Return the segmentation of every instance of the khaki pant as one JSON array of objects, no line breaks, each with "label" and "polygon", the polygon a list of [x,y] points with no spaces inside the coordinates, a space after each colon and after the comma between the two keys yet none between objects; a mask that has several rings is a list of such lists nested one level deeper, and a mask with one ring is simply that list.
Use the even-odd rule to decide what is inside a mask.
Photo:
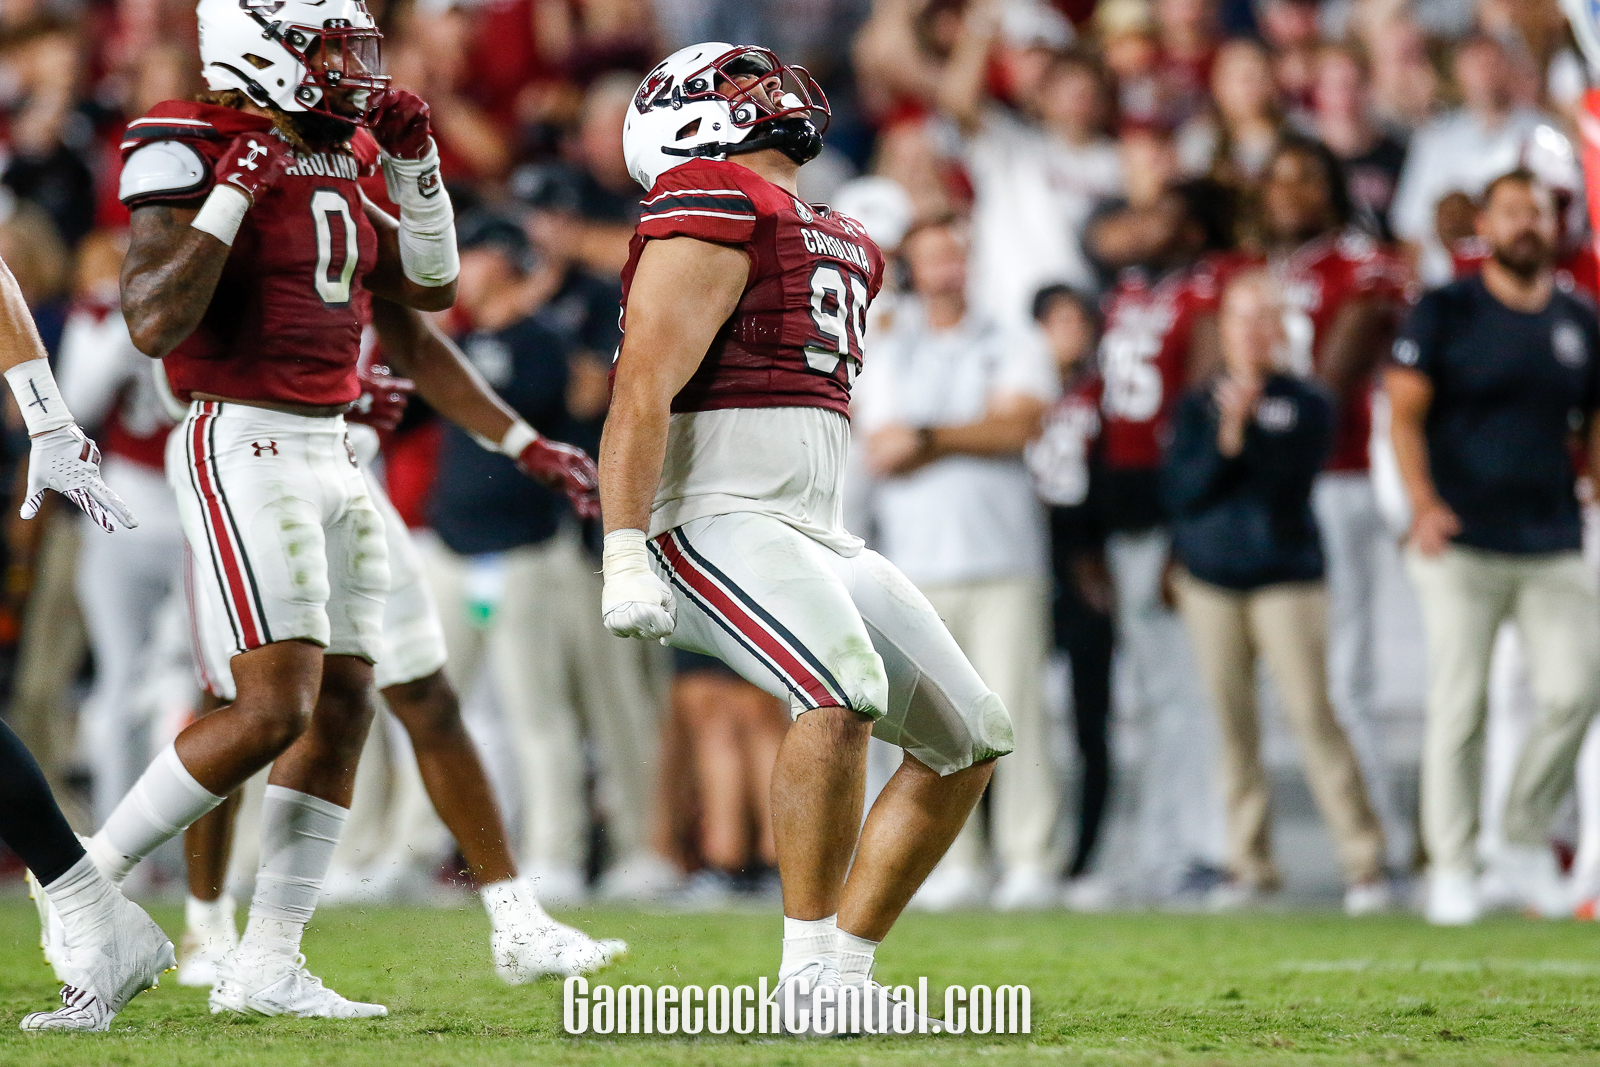
[{"label": "khaki pant", "polygon": [[1189,628],[1202,675],[1211,691],[1221,724],[1231,870],[1236,877],[1263,888],[1275,888],[1281,880],[1271,854],[1268,778],[1260,759],[1260,725],[1256,700],[1258,655],[1273,679],[1304,755],[1307,777],[1316,803],[1333,832],[1347,880],[1355,884],[1380,877],[1385,857],[1384,836],[1372,809],[1353,750],[1328,697],[1327,667],[1326,592],[1321,582],[1275,584],[1248,592],[1229,590],[1183,574],[1178,585],[1181,611]]},{"label": "khaki pant", "polygon": [[1408,550],[1407,563],[1422,606],[1428,659],[1428,692],[1421,783],[1422,827],[1430,860],[1439,870],[1470,871],[1474,866],[1482,774],[1487,693],[1491,652],[1500,623],[1513,618],[1521,631],[1538,712],[1519,757],[1506,804],[1502,834],[1509,844],[1544,845],[1555,810],[1574,781],[1576,758],[1586,730],[1600,705],[1600,595],[1579,552],[1527,556],[1488,552],[1453,546],[1433,558]]},{"label": "khaki pant", "polygon": [[487,662],[518,762],[522,799],[520,863],[531,868],[583,867],[588,851],[582,734],[591,735],[600,755],[599,801],[605,813],[612,859],[621,860],[647,849],[659,733],[658,711],[665,694],[659,645],[615,638],[604,630],[599,610],[600,578],[573,534],[566,531],[545,542],[508,551],[492,562],[454,554],[435,539],[420,539],[443,625],[449,659],[445,672],[463,695]]},{"label": "khaki pant", "polygon": [[[980,677],[1011,714],[1015,750],[997,763],[990,789],[992,846],[1003,868],[1057,868],[1063,860],[1053,840],[1061,790],[1046,723],[1042,687],[1049,637],[1047,588],[1043,578],[1020,577],[921,588]],[[972,867],[983,866],[977,817],[973,817],[946,855],[949,863]]]}]

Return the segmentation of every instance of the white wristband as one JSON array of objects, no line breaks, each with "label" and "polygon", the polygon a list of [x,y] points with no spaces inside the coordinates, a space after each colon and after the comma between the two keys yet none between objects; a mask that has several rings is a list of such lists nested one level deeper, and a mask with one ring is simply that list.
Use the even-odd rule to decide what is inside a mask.
[{"label": "white wristband", "polygon": [[20,409],[30,437],[37,436],[75,423],[74,419],[63,400],[47,359],[37,358],[14,366],[4,372]]},{"label": "white wristband", "polygon": [[515,460],[519,459],[524,449],[541,436],[526,420],[518,419],[511,426],[501,440],[495,450]]},{"label": "white wristband", "polygon": [[251,205],[250,199],[243,191],[227,185],[219,184],[214,187],[191,223],[192,227],[215,237],[225,245],[231,248],[243,220]]},{"label": "white wristband", "polygon": [[399,248],[403,273],[414,283],[428,287],[441,287],[455,280],[459,272],[459,256],[457,248],[452,204],[440,178],[437,147],[432,139],[422,160],[406,160],[379,152],[390,199],[399,207]]},{"label": "white wristband", "polygon": [[653,575],[647,548],[648,539],[645,532],[637,529],[620,529],[606,535],[603,542],[602,563],[603,578],[608,581],[615,578],[641,574]]}]

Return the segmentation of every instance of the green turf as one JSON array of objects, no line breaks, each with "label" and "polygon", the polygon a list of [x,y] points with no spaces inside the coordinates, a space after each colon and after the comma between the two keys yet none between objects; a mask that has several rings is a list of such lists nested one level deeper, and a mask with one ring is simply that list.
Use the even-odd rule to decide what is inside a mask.
[{"label": "green turf", "polygon": [[[480,911],[331,908],[320,914],[305,944],[317,971],[345,994],[388,1003],[388,1019],[358,1022],[212,1018],[202,991],[166,987],[135,1000],[108,1035],[25,1036],[10,1028],[23,1013],[51,1004],[55,987],[38,954],[31,907],[9,898],[0,905],[0,1065],[382,1065],[386,1067],[496,1067],[503,1064],[912,1064],[937,1054],[944,1063],[1357,1063],[1403,1061],[1459,1064],[1600,1063],[1600,926],[1495,920],[1467,930],[1435,930],[1403,917],[1354,921],[1319,913],[1226,917],[1129,914],[1108,917],[960,915],[907,917],[881,952],[879,977],[891,983],[928,975],[937,995],[944,984],[1027,982],[1034,992],[1033,1032],[1030,1036],[886,1038],[805,1042],[753,1038],[569,1037],[560,1034],[560,985],[551,982],[512,990],[499,984],[487,968],[486,923]],[[594,909],[575,919],[599,933],[627,937],[633,954],[599,980],[656,984],[738,984],[775,969],[778,920],[769,914],[666,915]],[[157,915],[175,933],[180,917],[170,908]]]}]

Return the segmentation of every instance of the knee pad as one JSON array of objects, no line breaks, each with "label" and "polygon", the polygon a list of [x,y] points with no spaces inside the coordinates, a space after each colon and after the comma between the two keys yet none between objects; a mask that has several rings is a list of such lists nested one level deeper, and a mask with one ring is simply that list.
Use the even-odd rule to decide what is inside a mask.
[{"label": "knee pad", "polygon": [[987,692],[973,703],[967,716],[972,735],[972,762],[976,763],[1006,755],[1014,751],[1013,724],[1009,713],[998,696],[992,692]]}]

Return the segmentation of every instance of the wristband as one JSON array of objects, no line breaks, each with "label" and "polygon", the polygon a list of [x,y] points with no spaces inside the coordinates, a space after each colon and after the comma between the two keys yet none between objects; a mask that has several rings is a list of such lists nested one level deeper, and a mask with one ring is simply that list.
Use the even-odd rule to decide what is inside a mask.
[{"label": "wristband", "polygon": [[399,209],[399,248],[402,267],[406,277],[418,285],[440,287],[454,281],[459,273],[459,256],[456,244],[453,207],[440,178],[437,146],[430,137],[427,153],[419,160],[401,159],[379,150],[388,194]]},{"label": "wristband", "polygon": [[516,460],[520,458],[524,450],[541,436],[526,420],[518,419],[513,423],[495,449],[504,455]]},{"label": "wristband", "polygon": [[646,546],[648,538],[645,532],[637,529],[618,529],[606,535],[603,542],[602,563],[603,581],[620,577],[643,574],[654,575]]},{"label": "wristband", "polygon": [[231,248],[243,220],[251,205],[250,199],[243,191],[227,185],[219,184],[213,188],[191,224],[193,228],[209,234]]},{"label": "wristband", "polygon": [[33,437],[74,424],[74,419],[63,400],[47,359],[37,358],[18,364],[5,371],[5,376],[11,388],[25,423],[29,436]]}]

